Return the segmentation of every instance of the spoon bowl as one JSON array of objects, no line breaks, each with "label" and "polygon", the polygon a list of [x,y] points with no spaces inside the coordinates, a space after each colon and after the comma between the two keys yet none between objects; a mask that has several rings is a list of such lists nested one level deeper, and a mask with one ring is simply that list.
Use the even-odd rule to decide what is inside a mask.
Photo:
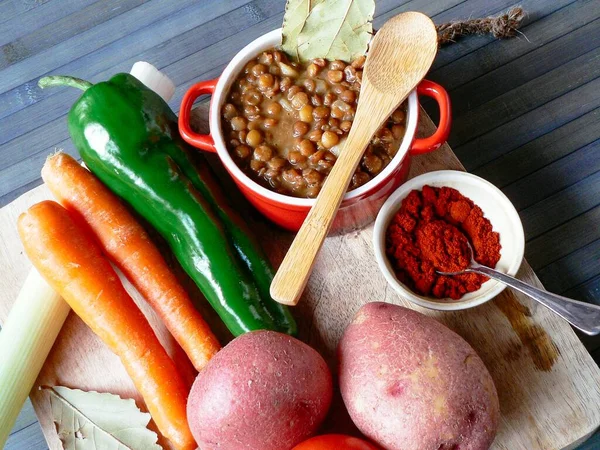
[{"label": "spoon bowl", "polygon": [[479,267],[486,267],[479,264],[474,258],[474,252],[470,241],[466,238],[466,243],[469,250],[470,256],[470,260],[469,264],[465,269],[458,271],[451,272],[447,272],[439,270],[435,270],[437,274],[447,276],[451,276],[458,275],[466,273],[479,273],[478,271]]}]

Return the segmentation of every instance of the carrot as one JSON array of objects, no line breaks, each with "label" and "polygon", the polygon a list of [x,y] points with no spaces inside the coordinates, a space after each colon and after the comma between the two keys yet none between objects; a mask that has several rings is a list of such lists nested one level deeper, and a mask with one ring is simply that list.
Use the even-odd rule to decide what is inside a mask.
[{"label": "carrot", "polygon": [[42,276],[55,291],[61,295],[74,311],[120,359],[143,399],[159,430],[178,449],[193,449],[195,445],[187,422],[186,413],[187,389],[173,362],[159,342],[151,327],[124,288],[111,264],[102,254],[100,247],[84,229],[78,226],[65,209],[54,201],[44,201],[33,206],[18,218],[18,231],[28,257]]},{"label": "carrot", "polygon": [[159,251],[143,228],[115,195],[90,172],[78,164],[76,160],[64,153],[58,153],[48,158],[42,170],[43,179],[57,200],[67,209],[83,219],[91,228],[109,258],[125,275],[157,312],[173,336],[189,357],[196,370],[200,371],[220,348],[220,344],[199,312],[195,308],[186,292],[170,269]]}]

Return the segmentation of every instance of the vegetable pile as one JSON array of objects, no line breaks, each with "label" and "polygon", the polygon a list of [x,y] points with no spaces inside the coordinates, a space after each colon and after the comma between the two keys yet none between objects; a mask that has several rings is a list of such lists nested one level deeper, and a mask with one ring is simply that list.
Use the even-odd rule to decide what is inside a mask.
[{"label": "vegetable pile", "polygon": [[186,386],[175,365],[159,342],[154,332],[121,283],[119,278],[100,248],[83,227],[78,226],[66,210],[56,202],[44,201],[33,206],[18,218],[18,230],[26,252],[32,263],[53,289],[62,296],[75,312],[103,341],[120,359],[141,395],[159,430],[179,449],[192,449],[194,441],[188,427],[185,409],[187,396]]},{"label": "vegetable pile", "polygon": [[230,208],[207,167],[197,167],[191,161],[188,147],[179,135],[176,116],[162,98],[130,74],[121,73],[104,82],[95,85],[68,77],[48,77],[40,80],[40,86],[55,86],[66,85],[85,89],[83,94],[70,110],[68,121],[71,138],[89,169],[107,186],[153,226],[168,243],[179,262],[200,289],[232,333],[236,336],[251,330],[270,329],[292,334],[296,333],[296,325],[288,310],[271,299],[268,293],[273,271],[267,259],[241,218]]},{"label": "vegetable pile", "polygon": [[[44,278],[122,361],[160,432],[178,449],[202,448],[279,450],[341,448],[371,450],[379,447],[351,436],[325,436],[309,439],[324,422],[333,396],[332,377],[326,362],[315,350],[292,337],[267,328],[295,332],[295,323],[285,308],[276,309],[259,295],[256,272],[239,262],[242,250],[263,258],[251,235],[224,230],[244,230],[242,221],[226,205],[206,167],[197,175],[179,138],[169,132],[170,114],[157,112],[158,99],[153,92],[127,77],[116,77],[122,87],[96,85],[110,93],[115,104],[119,94],[149,101],[138,105],[143,114],[124,106],[127,119],[145,123],[143,132],[127,137],[108,114],[107,103],[93,97],[75,105],[69,122],[88,164],[106,178],[106,183],[161,230],[184,265],[204,272],[193,277],[216,300],[230,301],[241,286],[254,287],[256,295],[217,305],[232,329],[240,332],[251,326],[264,329],[243,334],[221,350],[218,342],[142,226],[102,181],[66,154],[51,155],[42,170],[43,178],[61,205],[47,200],[32,207],[19,218],[19,230],[27,255]],[[341,394],[353,421],[364,434],[382,447],[392,449],[441,448],[486,449],[492,443],[499,421],[498,401],[494,385],[482,361],[465,341],[439,323],[413,311],[383,303],[365,305],[345,333],[339,345],[339,378]],[[190,393],[178,369],[159,342],[146,319],[124,289],[111,263],[120,269],[158,313],[200,373]],[[220,238],[222,271],[226,260],[240,278],[237,287],[229,272],[214,274],[215,240]],[[169,204],[166,185],[170,182],[179,207]],[[217,291],[221,283],[228,283],[226,292]],[[204,185],[204,190],[196,189],[193,180]],[[270,266],[261,268],[266,280]],[[181,242],[194,246],[188,253]],[[199,220],[203,227],[187,221]]]},{"label": "vegetable pile", "polygon": [[[297,334],[296,323],[287,308],[273,301],[268,293],[274,270],[244,220],[230,206],[206,163],[193,163],[189,148],[179,136],[176,117],[163,99],[130,74],[120,74],[96,85],[71,77],[47,77],[40,80],[40,86],[73,86],[85,91],[69,112],[68,124],[72,139],[89,171],[68,155],[59,153],[48,158],[41,175],[58,202],[45,201],[31,207],[18,221],[19,233],[27,255],[39,273],[120,359],[138,390],[159,432],[177,449],[194,449],[320,450],[337,449],[377,450],[379,445],[391,449],[486,449],[493,441],[499,421],[498,400],[494,384],[481,359],[463,339],[434,320],[410,310],[383,303],[370,303],[361,309],[339,344],[339,387],[353,422],[376,445],[352,436],[326,435],[309,438],[322,426],[332,402],[334,384],[327,362],[312,348],[291,336]],[[365,53],[372,28],[374,0],[288,0],[283,32],[283,48],[293,59],[334,58],[347,61]],[[132,424],[134,438],[144,444],[125,443],[133,447],[157,448],[153,434],[145,429],[149,419],[132,404],[105,394],[86,394],[64,388],[51,388],[54,410],[73,418],[84,415],[79,404],[93,398],[122,409],[128,420],[111,425],[116,433]],[[236,338],[223,349],[135,215],[139,215],[162,236],[179,262]],[[199,373],[190,392],[179,369],[162,347],[148,321],[125,290],[113,265],[125,275],[160,317]],[[66,440],[77,443],[77,431],[58,425]],[[102,424],[85,422],[87,436]]]},{"label": "vegetable pile", "polygon": [[93,175],[67,154],[58,153],[48,158],[42,170],[42,178],[56,199],[81,222],[87,224],[102,246],[104,252],[110,259],[126,276],[160,316],[171,333],[188,356],[196,369],[200,371],[208,361],[220,348],[220,344],[200,314],[193,305],[187,293],[177,280],[159,251],[143,228],[120,201]]},{"label": "vegetable pile", "polygon": [[69,114],[69,127],[72,137],[91,173],[68,155],[60,153],[49,157],[42,171],[42,177],[60,204],[48,201],[33,206],[19,218],[19,232],[29,259],[49,284],[102,340],[118,355],[141,395],[159,430],[178,449],[193,448],[195,444],[187,423],[186,408],[188,389],[178,369],[161,345],[146,319],[125,290],[111,264],[118,267],[156,311],[199,372],[220,348],[220,344],[146,232],[118,197],[124,200],[162,234],[177,258],[234,335],[252,330],[269,329],[296,334],[296,324],[287,308],[273,301],[267,292],[274,273],[265,255],[241,217],[230,207],[207,166],[194,165],[178,133],[175,116],[163,99],[131,75],[119,74],[107,82],[95,85],[70,77],[50,77],[39,80],[42,86],[69,85],[86,90]]}]

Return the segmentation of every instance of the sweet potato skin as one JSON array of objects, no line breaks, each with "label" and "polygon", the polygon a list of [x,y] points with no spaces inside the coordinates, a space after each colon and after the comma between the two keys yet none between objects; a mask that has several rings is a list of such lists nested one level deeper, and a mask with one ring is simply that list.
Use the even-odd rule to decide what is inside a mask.
[{"label": "sweet potato skin", "polygon": [[288,450],[312,435],[323,421],[331,404],[332,392],[332,378],[326,363],[315,350],[293,337],[272,331],[254,331],[236,338],[218,353],[198,376],[190,393],[187,410],[189,425],[200,449],[239,450]]},{"label": "sweet potato skin", "polygon": [[344,402],[353,421],[364,434],[385,448],[393,450],[486,450],[492,445],[499,423],[499,404],[495,385],[482,360],[464,339],[437,321],[413,310],[386,303],[377,302],[364,305],[344,333],[338,347],[340,388]]}]

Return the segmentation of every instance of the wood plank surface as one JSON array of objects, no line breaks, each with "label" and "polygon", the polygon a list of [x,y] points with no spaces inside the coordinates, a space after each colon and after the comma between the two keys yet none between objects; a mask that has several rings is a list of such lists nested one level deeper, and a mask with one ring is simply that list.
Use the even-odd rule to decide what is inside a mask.
[{"label": "wood plank surface", "polygon": [[[565,295],[569,296],[573,298],[579,298],[583,300],[591,303],[600,304],[600,276],[594,276],[594,277],[565,291]],[[595,353],[591,354],[596,358]],[[594,359],[597,361],[599,359]]]},{"label": "wood plank surface", "polygon": [[[538,202],[529,207],[522,210],[520,214],[526,234],[526,239],[531,240],[540,237],[556,227],[567,225],[581,214],[595,207],[597,198],[600,197],[600,172],[594,172],[593,174],[546,198],[543,204]],[[542,264],[548,260],[541,259]],[[560,211],[560,215],[556,214],[555,211]],[[589,232],[596,232],[593,228]]]},{"label": "wood plank surface", "polygon": [[[467,169],[495,183],[514,201],[524,222],[527,239],[526,254],[544,284],[554,291],[580,299],[600,303],[600,243],[586,227],[599,204],[597,143],[600,139],[600,87],[598,73],[600,3],[596,0],[459,0],[377,0],[375,27],[400,11],[419,10],[432,16],[435,22],[495,14],[519,3],[527,12],[521,34],[515,39],[500,41],[488,36],[463,39],[440,50],[428,77],[448,88],[454,107],[455,129],[448,140]],[[65,116],[78,93],[69,89],[40,90],[36,80],[48,73],[68,73],[98,82],[119,71],[128,71],[135,60],[147,60],[168,73],[179,85],[171,106],[176,109],[183,93],[193,82],[217,76],[231,57],[249,41],[281,25],[284,0],[210,0],[171,2],[164,0],[127,0],[120,2],[93,0],[0,0],[0,117],[0,207],[40,184],[39,171],[47,154],[58,146],[75,155],[66,127]],[[17,430],[18,437],[9,440],[8,448],[39,448],[40,432],[29,409],[23,414],[32,425]],[[587,349],[599,357],[600,338],[584,340]],[[431,103],[423,103],[434,120],[438,113]],[[565,65],[579,75],[572,77]],[[600,448],[600,436],[592,443]]]},{"label": "wood plank surface", "polygon": [[[498,389],[501,405],[501,426],[493,449],[567,449],[586,438],[600,426],[600,370],[568,324],[544,308],[536,305],[522,295],[506,290],[493,301],[472,310],[448,313],[416,309],[441,321],[464,337],[479,353],[489,369]],[[327,239],[321,252],[301,303],[294,310],[299,325],[300,337],[320,351],[334,370],[335,364],[335,348],[343,331],[361,305],[369,301],[383,301],[414,307],[389,288],[373,257],[372,242],[372,225],[361,231]],[[71,313],[32,391],[31,398],[50,448],[59,449],[60,445],[49,414],[49,400],[39,386],[56,384],[103,392],[112,392],[142,402],[117,357],[104,346],[75,315]],[[0,281],[0,321],[5,318],[30,266],[19,242],[14,225],[17,216],[29,205],[49,196],[45,186],[39,186],[0,210],[0,271],[5,275]],[[268,254],[276,266],[280,263],[294,235],[278,229],[248,211]],[[414,158],[410,176],[438,169],[464,170],[447,144],[439,150],[429,155]],[[338,395],[324,428],[328,431],[356,433],[348,418]],[[197,291],[191,291],[207,318],[223,341],[229,335]],[[525,260],[519,272],[519,277],[534,284],[541,284]],[[421,115],[421,134],[431,134],[434,126],[425,113]],[[150,313],[150,319],[155,327],[158,322]]]}]

